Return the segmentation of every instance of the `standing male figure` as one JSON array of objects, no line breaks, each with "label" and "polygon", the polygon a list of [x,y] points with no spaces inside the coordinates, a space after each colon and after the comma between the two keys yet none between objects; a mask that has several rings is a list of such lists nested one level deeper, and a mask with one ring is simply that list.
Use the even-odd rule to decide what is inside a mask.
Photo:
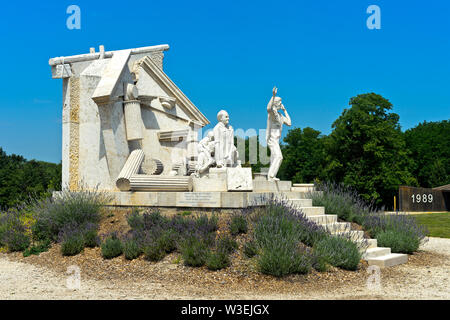
[{"label": "standing male figure", "polygon": [[[276,176],[281,164],[283,158],[279,143],[279,140],[281,136],[282,128],[283,124],[286,124],[287,126],[291,126],[291,120],[283,104],[281,103],[282,99],[276,96],[277,92],[277,88],[275,86],[273,89],[273,95],[269,102],[267,106],[268,117],[267,118],[267,125],[266,138],[267,144],[271,152],[270,167],[268,173],[268,181],[277,181],[279,180]],[[279,109],[283,110],[285,115],[284,116],[278,112]]]},{"label": "standing male figure", "polygon": [[213,129],[215,148],[214,155],[216,164],[218,168],[225,167],[229,167],[240,166],[240,162],[238,159],[238,153],[236,148],[234,145],[234,131],[233,127],[229,123],[229,114],[224,110],[220,110],[217,116],[218,123]]}]

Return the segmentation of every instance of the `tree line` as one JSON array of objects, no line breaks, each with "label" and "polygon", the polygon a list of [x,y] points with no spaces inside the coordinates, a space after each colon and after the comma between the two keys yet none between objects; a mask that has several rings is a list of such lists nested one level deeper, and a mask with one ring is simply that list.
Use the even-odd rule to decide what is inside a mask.
[{"label": "tree line", "polygon": [[13,154],[8,156],[0,146],[0,210],[19,205],[31,197],[42,197],[50,195],[52,190],[61,190],[61,163],[57,164],[33,160],[28,161],[22,156]]}]

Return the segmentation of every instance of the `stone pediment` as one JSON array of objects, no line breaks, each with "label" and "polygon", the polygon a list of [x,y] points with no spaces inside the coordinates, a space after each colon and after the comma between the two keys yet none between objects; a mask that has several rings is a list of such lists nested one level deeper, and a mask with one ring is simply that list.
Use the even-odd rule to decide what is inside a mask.
[{"label": "stone pediment", "polygon": [[143,104],[151,106],[160,111],[165,112],[170,115],[174,115],[195,123],[199,126],[202,127],[210,123],[209,121],[202,113],[175,84],[164,72],[164,71],[155,64],[150,57],[146,56],[135,63],[133,70],[135,79],[139,80],[135,83],[139,91],[139,99]]}]

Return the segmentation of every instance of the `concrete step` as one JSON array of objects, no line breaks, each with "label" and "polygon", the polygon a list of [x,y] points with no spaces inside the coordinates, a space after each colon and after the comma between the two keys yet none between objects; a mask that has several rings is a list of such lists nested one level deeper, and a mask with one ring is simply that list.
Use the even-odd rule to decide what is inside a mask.
[{"label": "concrete step", "polygon": [[312,199],[291,199],[288,201],[292,202],[293,205],[300,207],[312,207]]},{"label": "concrete step", "polygon": [[368,249],[377,248],[377,240],[375,239],[361,239],[353,241],[357,246],[362,254],[364,254]]},{"label": "concrete step", "polygon": [[303,213],[306,217],[317,215],[324,215],[325,213],[325,208],[323,207],[297,207],[297,209]]},{"label": "concrete step", "polygon": [[325,224],[336,223],[337,221],[337,215],[326,214],[324,215],[319,215],[309,216],[308,219],[316,223],[321,225]]},{"label": "concrete step", "polygon": [[351,224],[347,222],[334,222],[336,223],[331,223],[322,225],[325,229],[326,230],[332,234],[338,232],[350,231],[351,229]]},{"label": "concrete step", "polygon": [[381,268],[394,266],[400,264],[407,263],[408,259],[408,254],[391,253],[390,254],[378,257],[373,258],[369,258],[367,261],[369,265],[375,265],[380,267]]},{"label": "concrete step", "polygon": [[291,186],[291,191],[304,192],[310,192],[315,191],[315,189],[314,184],[293,184],[292,188]]},{"label": "concrete step", "polygon": [[365,252],[362,257],[365,260],[369,260],[367,259],[375,258],[391,254],[391,250],[390,248],[382,247],[378,247],[374,248],[368,248]]},{"label": "concrete step", "polygon": [[[318,191],[312,192],[313,193],[305,192],[288,191],[286,192],[280,192],[279,194],[283,197],[289,199],[310,199],[312,195],[317,194],[320,192]],[[321,194],[323,191],[320,191]]]},{"label": "concrete step", "polygon": [[365,239],[364,238],[364,233],[363,231],[355,230],[351,230],[349,231],[345,231],[341,232],[337,231],[331,232],[333,234],[339,236],[344,237],[352,241],[361,240]]}]

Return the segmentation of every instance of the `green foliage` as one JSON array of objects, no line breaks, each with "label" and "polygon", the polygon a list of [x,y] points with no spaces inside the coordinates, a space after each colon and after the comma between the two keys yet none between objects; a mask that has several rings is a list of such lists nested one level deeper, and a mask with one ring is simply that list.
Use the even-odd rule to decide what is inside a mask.
[{"label": "green foliage", "polygon": [[228,254],[233,252],[238,248],[238,244],[237,243],[234,239],[229,236],[222,236],[217,239],[217,241],[216,246],[218,251],[224,252]]},{"label": "green foliage", "polygon": [[248,229],[248,224],[246,218],[241,214],[237,214],[232,216],[230,226],[230,233],[233,235],[243,234],[247,233]]},{"label": "green foliage", "polygon": [[405,133],[406,146],[411,152],[411,156],[414,160],[411,169],[412,173],[416,177],[421,187],[431,188],[443,185],[450,184],[450,121],[446,120],[438,122],[424,122],[419,124],[415,127],[407,130]]},{"label": "green foliage", "polygon": [[162,260],[166,255],[166,253],[164,249],[159,242],[150,242],[144,246],[144,256],[147,260],[156,262]]},{"label": "green foliage", "polygon": [[258,219],[255,229],[255,239],[258,245],[261,249],[261,253],[258,259],[258,268],[262,273],[280,277],[293,273],[303,273],[311,267],[311,264],[307,262],[309,258],[305,257],[305,252],[299,250],[300,236],[298,229],[299,224],[294,217],[287,214],[285,207],[274,204],[270,204],[266,206],[265,213]]},{"label": "green foliage", "polygon": [[132,230],[140,230],[144,229],[144,219],[143,215],[140,215],[138,210],[133,210],[126,218],[128,224]]},{"label": "green foliage", "polygon": [[279,177],[284,180],[291,180],[295,183],[307,183],[314,182],[315,179],[320,179],[324,178],[324,172],[326,153],[324,141],[326,136],[321,135],[321,132],[308,127],[303,129],[299,128],[291,129],[283,140],[287,144],[282,147],[283,157],[283,161],[279,171]]},{"label": "green foliage", "polygon": [[392,109],[392,104],[386,99],[374,93],[369,93],[356,96],[350,99],[351,108],[344,110],[342,114],[332,125],[333,131],[326,140],[327,158],[327,165],[326,169],[328,180],[332,180],[352,186],[367,200],[374,200],[378,205],[383,203],[390,205],[399,185],[417,185],[416,179],[409,173],[408,169],[411,165],[411,161],[399,123],[399,115],[388,111]]},{"label": "green foliage", "polygon": [[27,257],[31,255],[39,255],[40,253],[48,251],[49,247],[50,249],[51,244],[50,240],[46,239],[48,240],[41,241],[34,244],[28,248],[23,251],[23,256],[26,257]]},{"label": "green foliage", "polygon": [[161,235],[157,240],[158,244],[165,252],[169,253],[174,251],[177,249],[177,245],[178,235],[173,229],[169,229],[165,231],[164,231]]},{"label": "green foliage", "polygon": [[259,269],[262,273],[280,277],[293,273],[302,273],[300,274],[308,273],[311,269],[311,257],[306,251],[298,250],[285,250],[281,245],[278,249],[273,247],[263,249],[258,261],[258,265]]},{"label": "green foliage", "polygon": [[206,214],[202,214],[195,218],[196,226],[199,229],[203,229],[207,232],[213,232],[217,230],[218,228],[218,217],[215,213],[210,217],[209,218]]},{"label": "green foliage", "polygon": [[199,267],[204,265],[209,254],[209,250],[207,245],[202,241],[196,237],[190,237],[184,241],[181,248],[181,252],[183,260],[185,265],[195,267]]},{"label": "green foliage", "polygon": [[133,260],[137,258],[141,255],[142,251],[136,240],[132,239],[129,239],[123,242],[123,251],[124,255],[127,260]]},{"label": "green foliage", "polygon": [[61,190],[61,164],[56,164],[33,160],[28,161],[21,156],[13,154],[8,156],[0,146],[0,208],[9,208],[20,204],[28,199],[30,195],[39,198],[50,196],[50,190]]},{"label": "green foliage", "polygon": [[110,259],[118,256],[122,254],[123,250],[122,242],[121,241],[116,234],[112,233],[108,238],[107,236],[106,240],[102,243],[101,248],[102,256],[106,259]]},{"label": "green foliage", "polygon": [[87,228],[83,234],[84,239],[84,243],[86,247],[93,248],[99,246],[100,242],[99,235],[98,237],[98,232],[97,228]]},{"label": "green foliage", "polygon": [[100,221],[101,217],[101,208],[109,199],[105,193],[87,190],[83,190],[76,192],[65,190],[59,196],[54,199],[48,198],[41,200],[35,202],[32,209],[35,214],[36,223],[32,226],[33,237],[37,240],[51,239],[56,240],[59,232],[69,225],[76,225],[81,226],[90,223],[97,225]]},{"label": "green foliage", "polygon": [[28,228],[24,221],[26,217],[22,210],[15,209],[10,209],[4,212],[0,212],[0,246],[6,246],[10,252],[18,251],[22,251],[26,249],[31,243],[31,239]]},{"label": "green foliage", "polygon": [[446,213],[432,213],[430,214],[422,214],[414,216],[417,222],[421,225],[425,226],[429,232],[429,236],[434,237],[446,238],[450,238],[450,214]]},{"label": "green foliage", "polygon": [[336,267],[342,268],[348,270],[356,270],[361,258],[361,254],[358,249],[357,245],[350,240],[345,238],[332,236],[323,239],[319,241],[315,244],[313,248],[315,253],[319,258],[323,258],[326,262]]},{"label": "green foliage", "polygon": [[390,247],[392,252],[397,253],[406,253],[410,254],[417,251],[419,247],[420,243],[420,239],[412,234],[411,233],[394,231],[392,230],[386,230],[388,231],[383,231],[377,234],[377,240],[378,246],[383,247]]},{"label": "green foliage", "polygon": [[227,253],[223,251],[219,250],[216,252],[210,252],[207,257],[206,261],[206,265],[209,270],[218,270],[226,268],[230,265],[230,259]]},{"label": "green foliage", "polygon": [[244,254],[247,258],[251,258],[258,254],[258,249],[256,243],[253,241],[249,241],[244,244]]},{"label": "green foliage", "polygon": [[67,256],[71,256],[75,255],[79,253],[83,250],[85,245],[85,241],[82,233],[81,232],[71,233],[70,235],[65,237],[61,243],[61,251],[62,255]]}]

